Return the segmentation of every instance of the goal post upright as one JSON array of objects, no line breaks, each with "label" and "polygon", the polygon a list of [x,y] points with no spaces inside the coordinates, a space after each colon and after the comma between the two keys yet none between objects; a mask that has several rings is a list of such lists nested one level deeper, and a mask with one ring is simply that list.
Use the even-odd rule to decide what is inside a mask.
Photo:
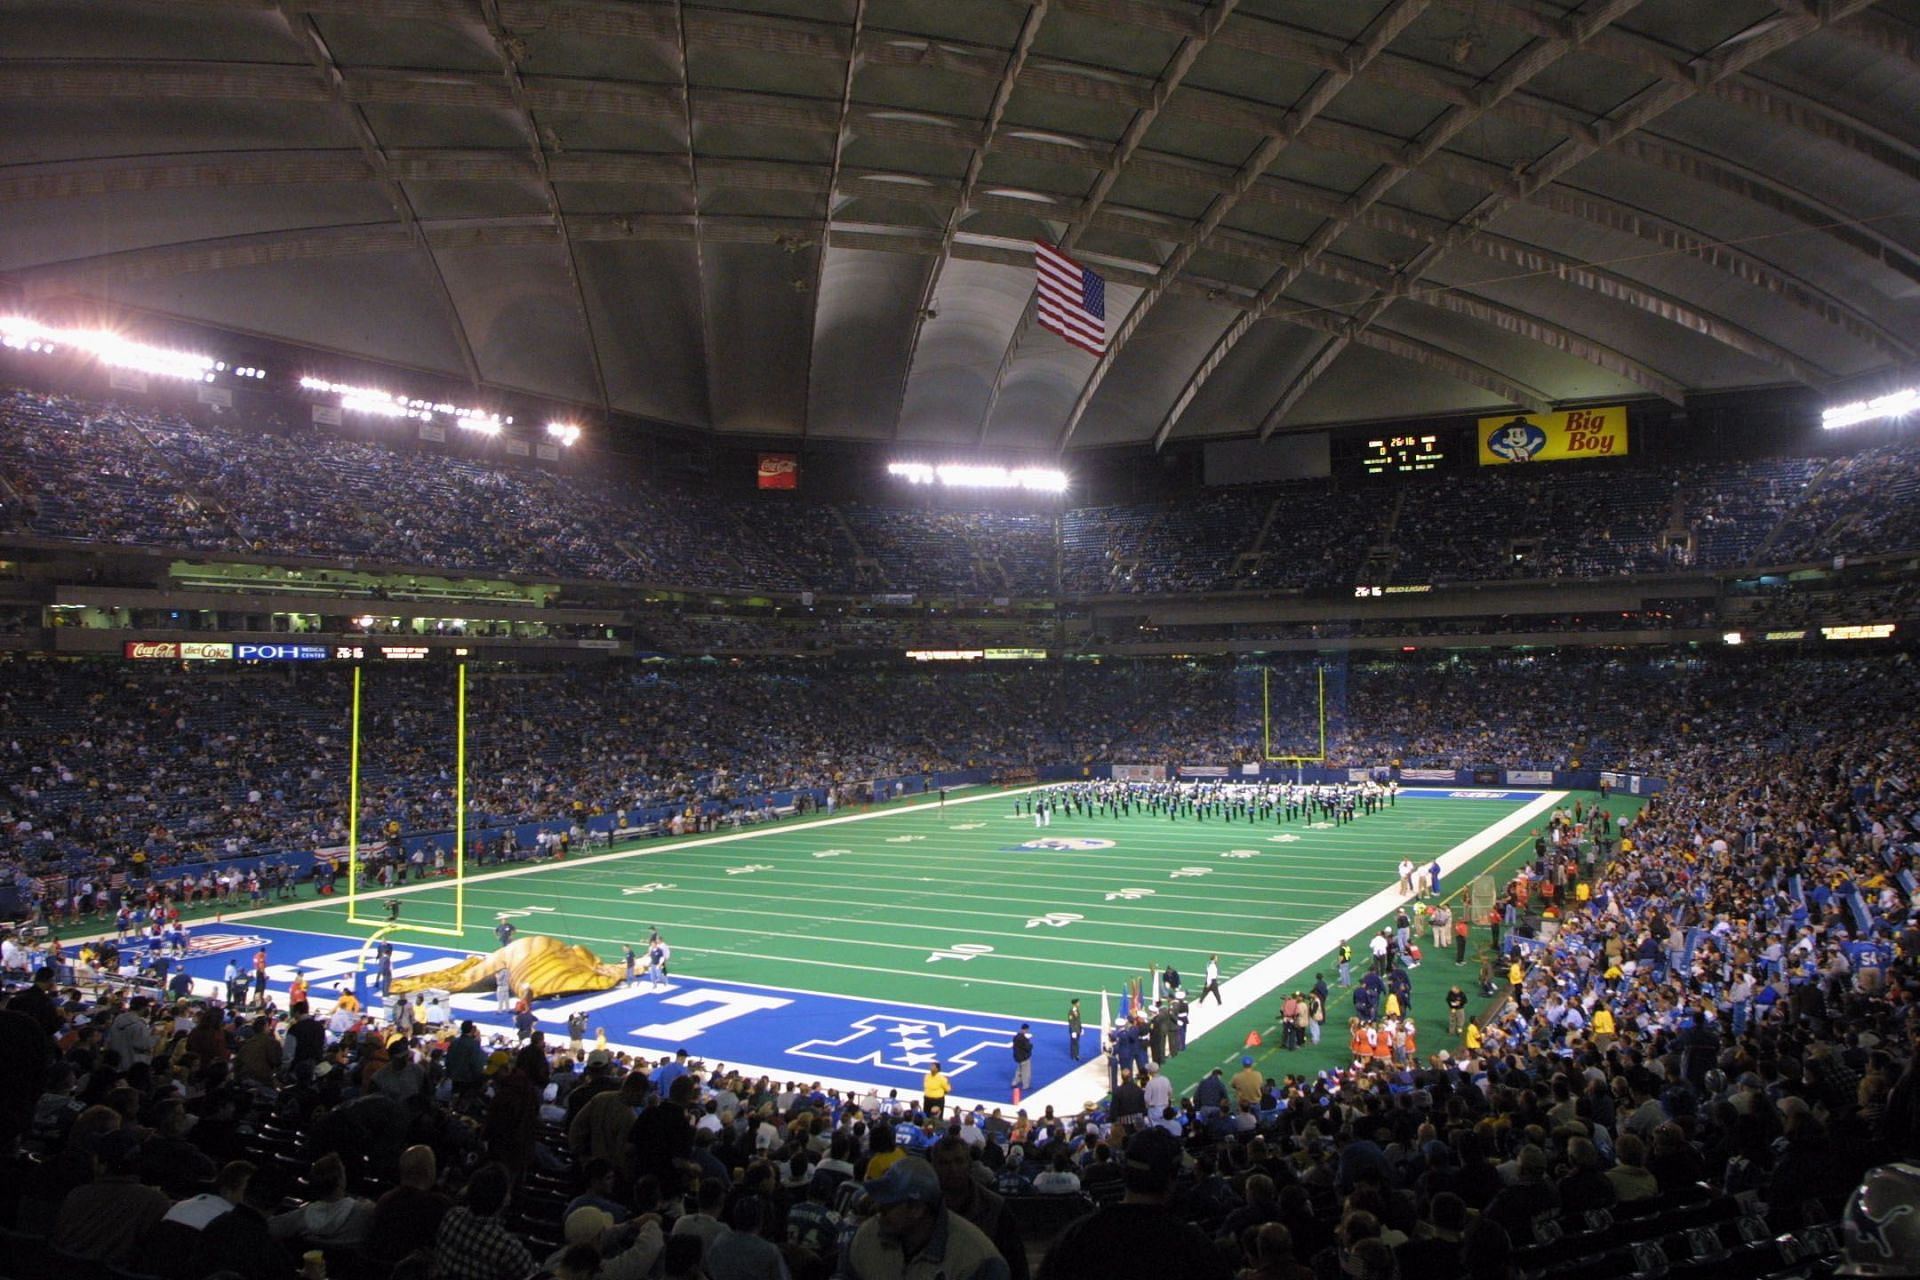
[{"label": "goal post upright", "polygon": [[[362,667],[353,667],[349,762],[349,806],[347,859],[347,922],[377,927],[368,945],[391,932],[410,932],[457,938],[465,935],[465,854],[466,688],[467,662],[458,663],[456,706],[456,776],[454,920],[452,927],[402,922],[395,915],[385,919],[372,919],[359,914],[359,883],[360,753],[362,726]],[[397,907],[397,900],[388,896],[389,908]]]},{"label": "goal post upright", "polygon": [[348,846],[348,879],[347,898],[349,920],[356,918],[358,898],[357,887],[359,854],[357,837],[359,821],[359,761],[361,734],[361,668],[356,664],[353,669],[351,711]]},{"label": "goal post upright", "polygon": [[467,714],[467,662],[458,663],[457,680],[455,851],[455,918],[454,931],[456,935],[464,932],[465,853],[466,849],[465,818],[466,736]]},{"label": "goal post upright", "polygon": [[1316,710],[1317,754],[1312,756],[1296,754],[1275,754],[1272,749],[1273,737],[1270,686],[1272,668],[1262,666],[1263,744],[1262,756],[1269,763],[1294,763],[1298,769],[1308,763],[1324,764],[1327,758],[1327,741],[1325,667],[1317,663],[1314,668],[1316,680]]}]

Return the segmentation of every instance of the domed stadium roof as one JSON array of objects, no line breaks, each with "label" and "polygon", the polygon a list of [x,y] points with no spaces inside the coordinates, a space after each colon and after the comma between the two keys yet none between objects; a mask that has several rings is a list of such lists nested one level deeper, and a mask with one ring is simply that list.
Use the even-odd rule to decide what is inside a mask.
[{"label": "domed stadium roof", "polygon": [[[692,4],[571,0],[17,1],[0,13],[1,269],[29,307],[88,297],[655,421],[760,436],[1051,450],[1281,432],[1315,424],[1835,381],[1912,362],[1919,277],[1920,6],[1908,0],[755,0]],[[1036,322],[1034,242],[1052,243],[1105,282],[1104,355],[1073,346]]]}]

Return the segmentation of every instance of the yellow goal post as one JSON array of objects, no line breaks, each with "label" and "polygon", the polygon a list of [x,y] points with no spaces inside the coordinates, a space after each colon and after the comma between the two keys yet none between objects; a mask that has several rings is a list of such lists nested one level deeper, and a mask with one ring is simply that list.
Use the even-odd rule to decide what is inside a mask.
[{"label": "yellow goal post", "polygon": [[347,920],[353,924],[374,927],[378,932],[367,941],[369,949],[377,938],[396,931],[458,938],[465,935],[466,771],[467,664],[461,661],[457,669],[454,895],[454,922],[452,926],[403,922],[394,915],[370,917],[360,913],[362,901],[397,900],[397,890],[383,890],[364,895],[360,893],[360,849],[358,835],[360,815],[360,761],[362,702],[362,667],[353,668],[350,747],[347,903]]}]

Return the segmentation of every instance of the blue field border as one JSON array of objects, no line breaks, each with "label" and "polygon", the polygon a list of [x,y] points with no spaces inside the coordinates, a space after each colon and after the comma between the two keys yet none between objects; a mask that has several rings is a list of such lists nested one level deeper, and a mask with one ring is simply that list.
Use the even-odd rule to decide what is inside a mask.
[{"label": "blue field border", "polygon": [[[1023,1019],[911,1004],[827,995],[798,989],[702,979],[696,974],[675,974],[657,990],[644,979],[610,991],[536,1001],[532,1011],[550,1046],[566,1045],[568,1018],[578,1010],[589,1013],[589,1041],[601,1030],[613,1049],[653,1059],[686,1048],[695,1059],[756,1075],[917,1099],[928,1064],[937,1060],[952,1079],[957,1102],[1013,1105],[1011,1043]],[[244,921],[196,928],[186,969],[202,994],[223,995],[222,976],[230,959],[249,972],[255,951],[267,948],[267,988],[282,1009],[294,978],[305,977],[313,1006],[330,1010],[338,991],[350,988],[369,1009],[382,1010],[375,972],[357,969],[364,942],[352,937],[261,926]],[[1029,1020],[1033,1034],[1032,1089],[1053,1085],[1074,1071],[1064,1023]],[[515,1036],[512,1014],[500,1012],[492,990],[451,997],[452,1020],[472,1019],[486,1038]],[[394,937],[393,974],[404,977],[463,960],[470,953]],[[1097,1050],[1096,1030],[1085,1037],[1089,1053]]]}]

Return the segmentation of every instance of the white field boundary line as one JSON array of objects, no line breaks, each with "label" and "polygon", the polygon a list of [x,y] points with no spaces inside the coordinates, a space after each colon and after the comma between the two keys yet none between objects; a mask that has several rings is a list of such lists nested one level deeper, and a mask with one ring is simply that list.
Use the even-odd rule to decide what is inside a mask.
[{"label": "white field boundary line", "polygon": [[[1310,963],[1341,937],[1350,935],[1350,917],[1363,927],[1384,916],[1403,900],[1395,888],[1388,888],[1237,976],[1222,982],[1222,994],[1230,1003],[1203,1008],[1196,1006],[1190,1021],[1190,1038],[1196,1038],[1251,1006],[1257,998],[1292,974],[1297,961]],[[1093,1051],[1086,1065],[1023,1100],[1027,1110],[1040,1110],[1051,1104],[1059,1114],[1067,1099],[1076,1113],[1081,1102],[1105,1095],[1104,1060],[1098,1048],[1102,1028],[1094,1028]],[[1441,856],[1443,874],[1452,872],[1570,793],[1550,792]],[[475,878],[477,882],[500,879],[572,865],[600,863],[700,845],[724,843],[796,829],[776,826],[656,847],[619,851],[570,860],[568,864],[542,863]],[[863,1095],[904,1086],[825,1075],[808,1077],[824,1086]],[[291,904],[223,917],[226,923],[335,905],[316,902]],[[956,1092],[950,1096],[950,1107],[1004,1109],[1009,1105],[999,1099]],[[510,1022],[490,1022],[482,1012],[469,1014],[484,1037],[517,1034]],[[640,1058],[661,1056],[659,1046],[609,1039],[610,1048]],[[788,1079],[786,1070],[741,1062],[724,1064],[746,1075]],[[1068,994],[1087,995],[1064,988],[974,977],[973,982]],[[805,825],[820,826],[901,814],[876,810],[820,820]],[[442,883],[428,883],[378,892],[382,898],[449,887]],[[195,982],[196,994],[216,998],[224,984],[204,978]],[[1020,792],[1000,791],[950,801],[955,804],[1002,798]],[[871,966],[812,960],[816,966],[871,970]],[[962,1010],[915,1001],[914,1007],[978,1016]],[[766,988],[817,996],[824,994],[804,988],[772,987]],[[1063,1027],[1062,1022],[1030,1017],[1033,1025]],[[748,954],[742,958],[791,961],[791,957]],[[351,937],[311,930],[291,930],[323,937]],[[329,1007],[330,1001],[317,996],[312,1001],[317,1009]]]},{"label": "white field boundary line", "polygon": [[[488,883],[575,866],[587,866],[735,842],[907,814],[919,805],[898,809],[876,808],[868,811],[790,823],[777,822],[748,830],[596,854],[569,857],[565,862],[538,861],[526,866],[486,872],[469,877],[468,884]],[[223,924],[255,920],[285,914],[347,905],[345,896],[339,896],[221,915],[217,919]],[[438,878],[412,885],[359,893],[360,900],[384,899],[431,891],[452,891],[454,882]],[[1048,784],[1033,785],[957,798],[949,797],[948,806],[1002,799],[1038,789]],[[111,930],[102,931],[71,940],[74,944],[111,937]],[[200,919],[188,922],[193,929],[203,928],[210,922]]]},{"label": "white field boundary line", "polygon": [[[1351,939],[1408,900],[1392,884],[1241,973],[1221,982],[1222,1003],[1190,1005],[1189,1040],[1197,1039],[1248,1010],[1260,998],[1333,950],[1342,938]],[[1438,857],[1444,875],[1457,870],[1563,801],[1570,792],[1547,792]],[[1106,1061],[1096,1048],[1082,1068],[1033,1094],[1024,1104],[1031,1112],[1053,1105],[1058,1115],[1076,1114],[1087,1100],[1102,1097],[1107,1092]],[[1356,960],[1368,958],[1364,946],[1356,947]]]}]

